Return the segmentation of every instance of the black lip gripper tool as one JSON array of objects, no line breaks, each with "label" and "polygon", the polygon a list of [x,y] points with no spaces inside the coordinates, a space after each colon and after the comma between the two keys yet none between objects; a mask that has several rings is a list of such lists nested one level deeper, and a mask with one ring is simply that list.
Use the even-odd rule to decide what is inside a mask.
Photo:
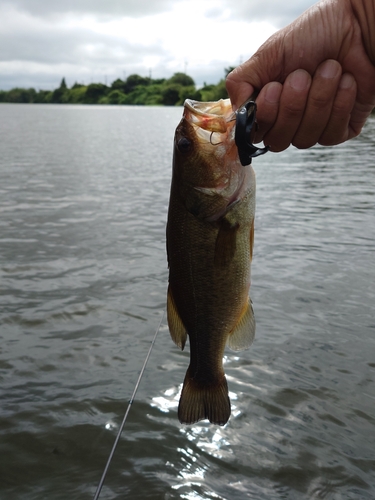
[{"label": "black lip gripper tool", "polygon": [[252,143],[253,138],[256,130],[256,114],[257,105],[254,101],[249,100],[236,111],[236,118],[235,141],[238,151],[240,161],[243,166],[249,165],[254,157],[256,157],[266,153],[269,149],[269,147],[259,148]]}]

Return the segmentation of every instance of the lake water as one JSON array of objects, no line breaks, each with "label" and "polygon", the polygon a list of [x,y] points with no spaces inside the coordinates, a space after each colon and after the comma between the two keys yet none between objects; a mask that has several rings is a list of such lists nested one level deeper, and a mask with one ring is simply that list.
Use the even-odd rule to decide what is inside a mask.
[{"label": "lake water", "polygon": [[[93,497],[153,336],[165,307],[167,280],[165,229],[171,173],[172,139],[183,108],[28,105],[0,105],[0,500],[85,500]],[[232,416],[225,428],[202,423],[184,427],[177,420],[178,395],[189,360],[189,348],[182,352],[173,344],[164,320],[99,499],[217,499],[228,500],[375,499],[375,119],[371,119],[358,139],[334,148],[316,147],[304,152],[292,148],[280,154],[268,154],[253,161],[257,176],[257,211],[251,294],[257,322],[256,340],[250,350],[238,353],[226,350],[225,365],[232,404]]]}]

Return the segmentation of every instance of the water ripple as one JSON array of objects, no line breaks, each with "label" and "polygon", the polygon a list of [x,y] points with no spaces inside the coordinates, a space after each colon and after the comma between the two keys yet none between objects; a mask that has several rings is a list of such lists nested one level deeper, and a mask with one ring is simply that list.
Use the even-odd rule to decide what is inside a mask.
[{"label": "water ripple", "polygon": [[[21,500],[92,498],[164,307],[168,272],[165,251],[165,228],[169,191],[173,133],[182,111],[178,108],[50,106],[1,106],[0,179],[0,399],[0,477],[0,497]],[[223,429],[204,422],[191,426],[180,426],[177,417],[178,400],[189,357],[174,345],[163,323],[103,490],[103,498],[217,499],[372,500],[375,489],[375,397],[374,328],[375,172],[373,161],[375,121],[370,120],[360,138],[335,148],[315,147],[308,151],[289,150],[281,154],[268,154],[254,161],[257,177],[257,207],[251,293],[257,322],[256,340],[250,350],[239,353],[225,352],[225,365],[232,404],[232,417]]]}]

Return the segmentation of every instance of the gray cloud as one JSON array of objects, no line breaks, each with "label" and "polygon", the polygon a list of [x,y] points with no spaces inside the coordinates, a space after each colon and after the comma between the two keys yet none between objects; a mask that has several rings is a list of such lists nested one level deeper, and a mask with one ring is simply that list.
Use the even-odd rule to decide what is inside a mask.
[{"label": "gray cloud", "polygon": [[[90,34],[81,33],[69,38],[59,34],[53,38],[46,36],[41,36],[38,40],[31,43],[27,36],[22,39],[9,37],[6,45],[13,43],[12,50],[3,47],[0,53],[0,60],[9,62],[14,69],[10,72],[0,74],[0,89],[9,89],[17,86],[50,89],[56,87],[64,76],[69,86],[76,81],[87,84],[93,82],[100,82],[108,84],[118,78],[126,78],[129,74],[136,73],[147,76],[150,70],[144,67],[140,62],[145,54],[145,47],[114,39],[109,41],[107,37],[94,37]],[[161,60],[161,68],[154,68],[152,77],[157,78],[168,76],[167,72],[163,69],[163,65],[167,66],[170,61],[165,55]],[[156,46],[147,50],[148,57],[153,54],[160,56],[161,50]],[[90,56],[87,50],[88,43],[90,47]],[[35,58],[35,51],[39,53]]]},{"label": "gray cloud", "polygon": [[[160,37],[155,38],[153,43],[146,45],[141,38],[138,44],[124,38],[122,34],[93,31],[88,25],[77,22],[87,14],[100,23],[128,17],[138,21],[144,16],[171,11],[180,0],[0,0],[0,89],[8,89],[16,86],[42,88],[55,88],[64,76],[70,85],[77,81],[84,83],[98,81],[110,83],[114,80],[135,73],[146,76],[151,71],[142,61],[153,56],[160,62],[152,67],[152,76],[156,78],[169,77],[176,71],[184,71],[188,55],[182,53],[180,61],[174,59],[170,52],[170,47],[163,43],[163,26],[155,26],[156,34],[160,30]],[[228,19],[249,23],[255,21],[268,21],[279,28],[288,23],[312,4],[312,0],[298,0],[284,4],[278,0],[224,0],[205,13],[212,20],[221,20],[223,12]],[[189,61],[187,71],[200,86],[204,83],[217,83],[224,75],[224,67],[240,64],[240,53],[247,53],[247,47],[238,47],[238,58],[234,61],[224,61],[212,46],[212,52],[216,59],[207,64],[194,64]],[[180,34],[185,37],[196,35],[188,30]],[[222,35],[233,37],[235,43],[236,33]],[[203,33],[201,43],[207,44]],[[175,22],[184,26],[182,19]]]},{"label": "gray cloud", "polygon": [[6,5],[7,4],[38,17],[45,17],[70,13],[81,14],[91,14],[100,17],[112,17],[117,15],[133,17],[139,17],[159,13],[169,9],[173,4],[173,0],[78,0],[1,0],[0,4]]},{"label": "gray cloud", "polygon": [[[55,2],[36,0],[15,0],[10,4],[0,0],[0,12],[3,8],[3,17],[0,13],[0,90],[18,87],[55,88],[63,76],[72,84],[76,81],[87,83],[106,80],[110,83],[117,78],[136,72],[143,74],[150,69],[139,65],[145,55],[149,57],[154,55],[165,59],[162,48],[156,45],[150,46],[141,45],[114,34],[103,34],[67,23],[59,16],[54,16],[58,11],[72,7],[79,3],[79,10],[83,12],[84,4],[90,5],[90,10],[84,13],[93,13],[96,9],[95,2],[63,2],[59,0]],[[133,9],[132,15],[141,13],[141,7],[147,4],[155,11],[169,2],[147,2],[143,0],[129,2],[128,1],[97,2],[97,7],[109,6],[114,10],[121,10],[121,4]],[[109,19],[117,19],[113,13]],[[13,9],[24,7],[25,11]],[[1,30],[2,19],[4,24]]]},{"label": "gray cloud", "polygon": [[[96,64],[131,63],[135,63],[145,52],[145,47],[120,39],[115,36],[104,35],[78,29],[70,29],[68,30],[59,30],[55,32],[52,30],[40,31],[36,38],[34,33],[23,33],[11,32],[1,37],[0,56],[0,61],[31,61],[48,64],[64,63],[73,64],[87,64],[89,60]],[[147,55],[156,55],[160,53],[160,47],[147,47]],[[92,53],[88,54],[88,46]]]},{"label": "gray cloud", "polygon": [[256,21],[268,21],[278,28],[280,28],[288,24],[316,2],[313,0],[303,0],[283,1],[283,2],[276,0],[237,0],[233,3],[229,0],[228,3],[228,7],[231,11],[231,17],[234,19],[247,22]]}]

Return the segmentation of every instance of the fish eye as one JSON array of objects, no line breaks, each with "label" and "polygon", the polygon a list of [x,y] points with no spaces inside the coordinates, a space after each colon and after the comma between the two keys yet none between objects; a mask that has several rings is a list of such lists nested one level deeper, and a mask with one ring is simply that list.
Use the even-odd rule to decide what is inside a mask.
[{"label": "fish eye", "polygon": [[185,137],[181,137],[177,142],[177,146],[180,152],[183,153],[187,153],[191,150],[192,144],[192,143],[189,139]]}]

